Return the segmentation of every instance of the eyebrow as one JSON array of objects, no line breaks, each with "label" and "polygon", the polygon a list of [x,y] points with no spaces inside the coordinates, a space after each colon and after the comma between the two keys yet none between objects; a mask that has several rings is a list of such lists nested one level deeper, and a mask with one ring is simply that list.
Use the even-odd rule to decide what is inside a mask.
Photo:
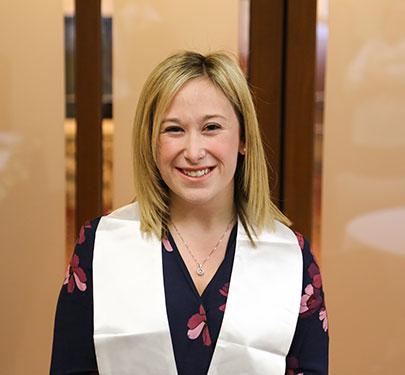
[{"label": "eyebrow", "polygon": [[177,118],[166,118],[162,120],[161,125],[162,125],[167,122],[175,123],[177,124],[181,124],[181,121]]},{"label": "eyebrow", "polygon": [[[210,114],[202,117],[202,121],[206,121],[215,118],[220,118],[226,120],[226,117],[220,114]],[[166,118],[161,122],[161,126],[162,125],[167,122],[175,123],[178,124],[182,124],[181,120],[177,118],[173,117],[175,118]]]},{"label": "eyebrow", "polygon": [[220,114],[213,114],[211,115],[206,115],[202,118],[204,121],[209,120],[213,118],[221,118],[225,120],[226,120],[226,117]]}]

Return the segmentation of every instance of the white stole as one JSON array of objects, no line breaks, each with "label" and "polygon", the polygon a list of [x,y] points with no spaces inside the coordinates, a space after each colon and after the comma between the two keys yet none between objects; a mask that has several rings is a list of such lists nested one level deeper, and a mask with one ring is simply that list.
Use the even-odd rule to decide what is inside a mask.
[{"label": "white stole", "polygon": [[[95,239],[93,265],[94,321],[94,339],[97,361],[100,375],[146,375],[177,374],[166,310],[162,263],[161,242],[155,238],[141,235],[138,206],[134,203],[117,210],[100,220]],[[294,233],[283,224],[276,222],[276,231],[262,233],[256,242],[257,248],[252,247],[241,223],[239,223],[233,268],[223,321],[209,370],[208,375],[285,375],[285,359],[292,341],[298,317],[302,286],[302,253]]]}]

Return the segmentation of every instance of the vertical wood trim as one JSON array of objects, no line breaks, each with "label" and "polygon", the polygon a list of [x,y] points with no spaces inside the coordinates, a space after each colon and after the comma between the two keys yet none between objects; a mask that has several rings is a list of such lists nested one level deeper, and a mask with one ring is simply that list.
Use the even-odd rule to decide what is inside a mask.
[{"label": "vertical wood trim", "polygon": [[101,96],[102,85],[101,78],[101,10],[100,0],[75,0],[76,42],[76,119],[77,123],[76,142],[76,225],[77,234],[84,221],[102,214],[102,159]]},{"label": "vertical wood trim", "polygon": [[271,164],[270,177],[270,185],[273,200],[293,222],[294,228],[311,238],[312,209],[314,94],[316,39],[316,0],[251,0],[249,78],[256,100],[257,113],[265,145],[266,155]]},{"label": "vertical wood trim", "polygon": [[249,73],[248,77],[255,99],[257,114],[265,147],[266,156],[270,164],[269,173],[269,184],[273,202],[280,206],[280,178],[282,174],[281,163],[282,148],[281,139],[282,106],[283,98],[283,61],[284,29],[284,0],[251,0]]},{"label": "vertical wood trim", "polygon": [[314,88],[316,56],[316,0],[287,0],[287,10],[286,41],[284,124],[283,171],[283,209],[287,216],[292,219],[295,229],[304,233],[307,237],[311,237],[312,209],[313,155],[314,123]]}]

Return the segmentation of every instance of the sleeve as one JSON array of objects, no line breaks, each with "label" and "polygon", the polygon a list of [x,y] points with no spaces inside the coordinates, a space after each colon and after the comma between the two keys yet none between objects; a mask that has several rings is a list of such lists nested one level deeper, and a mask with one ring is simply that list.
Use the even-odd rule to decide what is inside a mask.
[{"label": "sleeve", "polygon": [[96,229],[100,219],[98,218],[83,225],[76,243],[75,249],[68,267],[58,300],[55,319],[50,375],[90,375],[98,373],[93,338],[93,291],[92,268],[94,242]]},{"label": "sleeve", "polygon": [[286,362],[286,375],[328,375],[328,352],[329,344],[328,323],[321,274],[315,256],[307,239],[300,234],[296,233],[303,255],[303,278],[302,293],[300,309],[295,333]]}]

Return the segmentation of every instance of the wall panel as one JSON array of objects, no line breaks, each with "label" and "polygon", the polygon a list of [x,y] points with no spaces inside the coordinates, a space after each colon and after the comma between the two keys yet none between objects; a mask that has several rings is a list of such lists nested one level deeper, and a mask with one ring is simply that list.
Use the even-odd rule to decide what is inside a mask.
[{"label": "wall panel", "polygon": [[405,220],[405,42],[405,4],[402,0],[368,1],[332,0],[330,4],[330,36],[328,44],[324,154],[322,238],[322,261],[329,312],[331,335],[331,373],[336,375],[379,374],[398,374],[403,372],[405,326],[403,320],[405,313],[404,287],[405,283],[405,248],[403,244],[403,232]]},{"label": "wall panel", "polygon": [[2,300],[0,314],[0,374],[46,374],[49,370],[53,323],[57,295],[64,278],[64,178],[63,119],[64,115],[63,62],[63,23],[62,4],[51,0],[35,1],[1,1],[0,6],[0,220],[1,254],[0,292]]}]

